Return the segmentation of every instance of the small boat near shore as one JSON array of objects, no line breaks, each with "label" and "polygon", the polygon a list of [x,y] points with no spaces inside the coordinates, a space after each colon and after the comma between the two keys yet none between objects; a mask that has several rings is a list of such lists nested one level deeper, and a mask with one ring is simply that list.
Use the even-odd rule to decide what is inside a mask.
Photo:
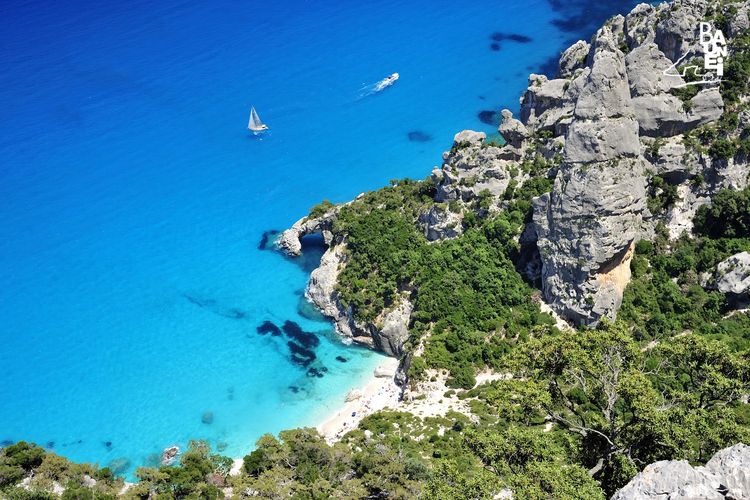
[{"label": "small boat near shore", "polygon": [[251,107],[250,117],[249,119],[248,128],[255,136],[265,131],[269,130],[269,127],[261,121],[254,107]]}]

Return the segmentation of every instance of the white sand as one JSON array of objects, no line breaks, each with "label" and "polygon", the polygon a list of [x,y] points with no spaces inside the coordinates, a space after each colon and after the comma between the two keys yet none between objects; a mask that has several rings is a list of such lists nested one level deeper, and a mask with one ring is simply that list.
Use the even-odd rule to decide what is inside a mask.
[{"label": "white sand", "polygon": [[337,440],[350,430],[355,429],[363,418],[377,411],[387,408],[395,408],[399,406],[400,389],[395,383],[392,375],[381,377],[375,377],[376,372],[394,374],[400,362],[394,358],[387,358],[373,373],[372,377],[363,387],[355,389],[361,393],[361,397],[348,402],[344,401],[342,405],[337,407],[317,428],[320,433],[329,443]]},{"label": "white sand", "polygon": [[[377,411],[387,408],[395,408],[399,406],[400,388],[395,384],[393,376],[398,368],[399,361],[394,358],[386,358],[373,372],[370,378],[364,386],[359,388],[353,388],[350,394],[356,391],[360,392],[360,397],[351,401],[345,401],[347,394],[341,404],[336,404],[334,410],[317,427],[318,432],[331,444],[341,438],[345,433],[355,429],[363,418]],[[230,474],[235,475],[239,474],[243,465],[243,458],[236,458],[233,462]],[[376,376],[376,373],[385,374],[391,374],[388,376]]]},{"label": "white sand", "polygon": [[[473,418],[467,401],[458,398],[458,391],[448,391],[445,381],[448,373],[436,370],[428,370],[428,380],[420,383],[413,393],[408,390],[401,401],[401,389],[396,385],[393,376],[397,369],[399,361],[393,358],[386,358],[373,372],[372,376],[363,387],[351,389],[350,394],[359,392],[359,397],[351,401],[346,401],[346,394],[341,402],[316,428],[329,444],[337,441],[346,433],[357,428],[363,418],[383,409],[390,409],[409,412],[421,418],[443,416],[450,411],[457,411]],[[511,373],[496,373],[486,370],[477,375],[477,385],[493,381],[511,378]],[[243,464],[243,458],[234,460],[231,475],[238,474]]]}]

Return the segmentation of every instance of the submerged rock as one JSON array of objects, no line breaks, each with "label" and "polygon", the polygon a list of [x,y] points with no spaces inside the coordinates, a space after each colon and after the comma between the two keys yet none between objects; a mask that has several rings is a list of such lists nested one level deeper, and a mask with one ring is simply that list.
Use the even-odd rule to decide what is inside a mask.
[{"label": "submerged rock", "polygon": [[428,142],[432,141],[433,137],[425,132],[418,130],[408,132],[407,136],[409,141],[416,142]]},{"label": "submerged rock", "polygon": [[282,327],[282,330],[286,336],[308,349],[319,345],[320,341],[316,334],[305,331],[295,322],[287,320]]},{"label": "submerged rock", "polygon": [[311,350],[294,342],[290,341],[286,343],[291,353],[290,359],[293,363],[306,368],[317,358],[316,354]]},{"label": "submerged rock", "polygon": [[267,320],[260,325],[256,329],[257,333],[261,335],[271,334],[273,336],[281,336],[281,329],[272,322]]},{"label": "submerged rock", "polygon": [[116,475],[120,475],[123,474],[129,470],[131,466],[131,461],[125,457],[122,457],[114,459],[106,466]]},{"label": "submerged rock", "polygon": [[208,425],[212,424],[214,420],[214,416],[213,412],[209,411],[207,411],[202,414],[201,418],[201,422]]},{"label": "submerged rock", "polygon": [[482,123],[493,126],[497,126],[499,124],[500,118],[498,111],[488,110],[483,110],[478,113],[477,116]]},{"label": "submerged rock", "polygon": [[270,240],[280,232],[277,230],[269,230],[263,232],[262,236],[257,248],[260,250],[265,250]]}]

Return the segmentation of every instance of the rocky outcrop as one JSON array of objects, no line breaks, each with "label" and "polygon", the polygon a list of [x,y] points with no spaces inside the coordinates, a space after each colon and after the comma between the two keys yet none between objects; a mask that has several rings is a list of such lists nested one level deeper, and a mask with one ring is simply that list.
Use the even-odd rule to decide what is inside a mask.
[{"label": "rocky outcrop", "polygon": [[427,240],[432,241],[455,238],[463,233],[462,220],[462,213],[453,211],[442,204],[432,206],[424,213],[419,217],[419,223]]},{"label": "rocky outcrop", "polygon": [[[456,134],[451,150],[443,154],[443,164],[441,168],[433,170],[432,177],[437,189],[435,198],[437,202],[447,202],[456,201],[469,202],[479,197],[484,191],[495,197],[503,195],[513,177],[512,172],[518,171],[516,161],[520,153],[510,144],[503,147],[485,144],[486,134],[467,130]],[[504,120],[510,138],[519,145],[523,142],[524,125],[520,124],[510,123],[511,117]],[[424,216],[428,218],[434,218],[434,214]],[[446,213],[440,217],[449,217]]]},{"label": "rocky outcrop", "polygon": [[750,498],[750,447],[740,443],[716,453],[705,466],[693,467],[686,461],[660,461],[649,465],[624,487],[615,493],[611,500],[723,499],[733,499],[737,500]]},{"label": "rocky outcrop", "polygon": [[501,111],[502,119],[498,131],[507,143],[507,145],[513,148],[519,152],[519,156],[525,142],[529,136],[529,132],[522,122],[514,118],[512,112],[506,109]]},{"label": "rocky outcrop", "polygon": [[[530,249],[535,238],[540,262],[540,277],[545,299],[558,314],[573,322],[594,325],[604,316],[614,318],[629,278],[628,263],[636,240],[651,237],[657,222],[665,222],[673,238],[692,229],[692,219],[699,207],[709,202],[721,188],[741,189],[748,185],[748,161],[743,156],[717,161],[687,135],[698,127],[718,121],[725,109],[718,86],[703,84],[688,102],[685,92],[677,92],[686,82],[675,67],[702,54],[697,32],[698,20],[705,20],[710,3],[705,0],[685,0],[678,3],[654,5],[641,4],[625,17],[615,16],[598,31],[589,45],[579,41],[561,55],[557,80],[532,74],[521,104],[521,120],[531,136],[549,130],[555,137],[546,143],[562,145],[563,164],[559,167],[553,190],[535,200],[532,230],[524,232],[525,248]],[[678,197],[654,215],[647,209],[648,186],[655,174],[675,188]],[[741,32],[746,21],[729,8],[726,15],[730,30]],[[738,132],[750,115],[740,111]],[[736,7],[736,12],[748,10],[746,3]]]},{"label": "rocky outcrop", "polygon": [[[707,17],[708,0],[684,0],[670,4],[640,4],[629,15],[612,17],[589,42],[578,41],[560,56],[558,78],[532,74],[521,100],[520,120],[504,109],[498,131],[506,141],[502,146],[487,140],[485,133],[467,130],[456,134],[451,150],[444,153],[442,167],[432,170],[436,204],[425,207],[415,222],[429,242],[461,236],[464,212],[471,209],[482,215],[502,208],[507,189],[523,185],[540,162],[555,179],[552,191],[533,200],[533,219],[522,235],[520,267],[541,286],[545,300],[556,314],[573,323],[595,325],[603,316],[614,319],[630,276],[629,266],[636,241],[651,237],[658,222],[665,222],[673,238],[692,228],[692,216],[722,188],[741,189],[748,185],[747,158],[711,159],[706,147],[697,147],[695,129],[721,118],[725,106],[718,88],[704,85],[689,101],[681,89],[687,81],[672,69],[700,53],[696,20]],[[331,246],[308,286],[307,297],[335,321],[339,332],[390,353],[401,353],[411,310],[405,297],[371,324],[358,325],[338,301],[335,290],[337,272],[345,263],[345,253],[331,235],[332,221],[337,213],[333,210],[318,219],[303,219],[279,237],[278,246],[293,256],[300,252],[299,238],[313,232],[321,233]],[[664,182],[675,187],[677,195],[665,208],[647,204],[649,192],[653,195]],[[747,27],[747,4],[726,13],[727,31],[738,33]],[[750,125],[750,111],[740,109],[738,131]]]},{"label": "rocky outcrop", "polygon": [[590,45],[585,41],[579,40],[563,52],[559,60],[558,67],[558,77],[563,78],[568,78],[574,75],[576,70],[584,68],[586,65],[587,57],[590,50]]},{"label": "rocky outcrop", "polygon": [[685,81],[679,76],[668,74],[673,62],[666,57],[654,42],[647,42],[634,48],[626,57],[626,64],[635,115],[642,135],[650,136],[667,137],[683,133],[703,124],[716,120],[721,116],[723,109],[723,101],[717,88],[708,88],[700,91],[692,100],[690,108],[686,111],[682,101],[668,92],[672,89],[685,85]]},{"label": "rocky outcrop", "polygon": [[720,292],[737,296],[743,296],[747,297],[750,291],[750,253],[746,252],[741,252],[726,259],[718,264],[716,274],[716,286]]},{"label": "rocky outcrop", "polygon": [[300,256],[302,249],[301,239],[305,236],[312,234],[321,234],[326,244],[330,244],[332,240],[332,234],[331,229],[337,213],[337,209],[335,208],[318,217],[304,217],[296,222],[292,227],[282,232],[276,240],[276,246],[289,256]]},{"label": "rocky outcrop", "polygon": [[633,111],[623,55],[616,45],[614,36],[609,28],[605,27],[597,33],[594,42],[593,63],[575,103],[574,118],[565,138],[564,163],[557,174],[552,192],[536,199],[534,205],[534,224],[542,265],[542,284],[544,293],[554,310],[577,323],[594,324],[603,316],[613,316],[621,302],[623,290],[629,278],[628,266],[633,243],[642,235],[646,196],[645,162],[641,156],[637,122]]}]

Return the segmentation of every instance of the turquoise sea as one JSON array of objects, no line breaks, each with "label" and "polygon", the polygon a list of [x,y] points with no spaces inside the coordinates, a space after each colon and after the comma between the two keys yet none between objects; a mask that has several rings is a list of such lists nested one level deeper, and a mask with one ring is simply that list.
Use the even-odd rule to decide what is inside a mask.
[{"label": "turquoise sea", "polygon": [[[455,2],[442,0],[344,2],[331,0],[270,2],[248,1],[4,1],[0,5],[0,443],[31,439],[75,460],[114,464],[127,475],[171,444],[185,445],[190,438],[205,438],[229,456],[242,456],[262,433],[318,423],[352,387],[362,384],[381,358],[377,354],[340,343],[327,322],[300,315],[300,294],[321,250],[312,245],[301,261],[292,261],[261,245],[264,232],[286,228],[324,197],[338,203],[399,177],[425,178],[457,131],[467,128],[493,133],[499,108],[516,109],[529,72],[555,71],[548,63],[570,42],[587,37],[609,15],[628,10],[635,2],[585,0],[561,3],[556,0]],[[249,136],[245,129],[251,104],[272,129],[263,139]],[[289,343],[304,339],[317,358],[306,366],[291,359]],[[362,89],[397,70],[402,79],[382,93],[363,97]],[[288,328],[279,335],[257,333],[264,321]]]}]

